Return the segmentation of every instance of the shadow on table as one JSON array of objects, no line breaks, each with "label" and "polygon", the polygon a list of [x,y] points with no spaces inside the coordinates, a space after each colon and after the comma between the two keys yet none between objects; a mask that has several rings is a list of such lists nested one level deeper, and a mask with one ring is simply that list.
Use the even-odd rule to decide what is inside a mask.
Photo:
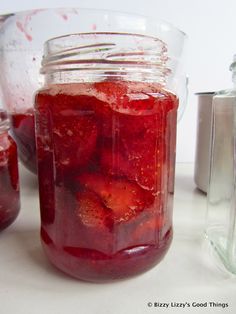
[{"label": "shadow on table", "polygon": [[206,193],[197,188],[194,182],[192,177],[187,175],[183,175],[177,174],[175,180],[175,192],[186,192],[191,194],[198,195],[205,198],[207,195]]},{"label": "shadow on table", "polygon": [[38,180],[37,175],[36,175],[32,173],[28,170],[22,165],[19,166],[19,167],[20,185],[23,190],[24,188],[24,192],[37,191],[38,189]]},{"label": "shadow on table", "polygon": [[[40,237],[39,230],[30,230],[26,231],[22,231],[17,234],[18,247],[20,246],[21,251],[24,255],[23,262],[26,264],[28,260],[28,269],[30,270],[32,277],[29,276],[31,281],[31,285],[36,285],[49,290],[54,289],[54,290],[63,291],[63,284],[69,284],[69,287],[73,287],[74,284],[79,285],[83,285],[83,291],[85,294],[88,288],[90,292],[93,286],[93,290],[94,289],[101,284],[90,282],[82,281],[65,274],[54,266],[49,261],[44,253],[43,249],[40,242]],[[117,280],[119,281],[109,282],[109,284],[116,284],[117,282],[121,282],[124,280]],[[40,276],[40,280],[37,281],[37,277]],[[107,283],[101,283],[104,285]],[[44,278],[45,276],[46,284]],[[26,267],[27,265],[23,266]]]},{"label": "shadow on table", "polygon": [[40,241],[40,235],[39,230],[29,230],[25,231],[18,232],[17,237],[17,241],[22,251],[21,251],[25,256],[25,261],[27,260],[30,268],[38,274],[40,273],[41,276],[50,276],[53,281],[53,277],[58,279],[62,279],[68,281],[74,281],[78,282],[77,280],[67,275],[60,271],[51,264],[44,253]]}]

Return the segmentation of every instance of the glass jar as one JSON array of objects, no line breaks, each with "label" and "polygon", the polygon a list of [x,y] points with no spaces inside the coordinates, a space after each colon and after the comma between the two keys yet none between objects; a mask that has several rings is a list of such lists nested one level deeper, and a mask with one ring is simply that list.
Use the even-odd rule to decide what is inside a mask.
[{"label": "glass jar", "polygon": [[104,281],[124,278],[142,273],[157,264],[164,256],[172,240],[172,215],[174,184],[176,125],[178,97],[166,87],[169,75],[173,75],[169,63],[168,46],[162,40],[144,35],[121,33],[85,33],[70,35],[52,39],[46,42],[42,70],[45,76],[45,87],[37,93],[35,104],[36,130],[41,218],[41,236],[43,248],[51,262],[63,271],[79,279],[90,281]]},{"label": "glass jar", "polygon": [[4,229],[10,225],[16,218],[19,212],[20,208],[19,182],[18,172],[17,148],[14,141],[8,133],[9,127],[9,121],[5,111],[0,108],[0,231]]},{"label": "glass jar", "polygon": [[210,175],[207,202],[207,215],[206,236],[213,249],[212,251],[219,262],[219,266],[223,265],[228,270],[233,273],[236,273],[236,215],[235,211],[236,191],[235,187],[236,183],[235,176],[236,170],[235,157],[236,159],[235,143],[236,131],[235,127],[236,115],[236,55],[230,68],[232,72],[234,87],[231,89],[219,91],[213,98],[212,110],[212,127],[211,138],[212,138],[210,154]]},{"label": "glass jar", "polygon": [[[136,33],[158,37],[166,42],[173,53],[174,58],[171,59],[171,65],[174,75],[169,75],[168,80],[168,86],[173,90],[185,90],[186,83],[180,58],[183,48],[183,43],[185,38],[184,34],[167,23],[149,17],[106,10],[99,10],[75,8],[50,8],[48,9],[40,9],[21,12],[14,12],[10,14],[0,16],[0,95],[2,92],[2,101],[9,114],[11,125],[11,132],[17,144],[20,159],[27,168],[32,172],[36,173],[36,157],[34,115],[33,105],[35,92],[43,86],[43,78],[39,73],[41,60],[43,53],[43,43],[50,38],[68,34],[86,32],[110,32],[111,30],[115,32]],[[51,25],[45,29],[42,27],[42,20],[45,25]],[[179,94],[180,99],[185,97],[184,92]],[[180,115],[183,107],[182,105],[179,111]]]}]

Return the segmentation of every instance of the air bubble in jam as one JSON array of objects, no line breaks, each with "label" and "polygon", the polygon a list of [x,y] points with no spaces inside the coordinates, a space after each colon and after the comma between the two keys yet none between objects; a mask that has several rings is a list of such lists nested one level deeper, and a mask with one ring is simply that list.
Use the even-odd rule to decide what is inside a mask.
[{"label": "air bubble in jam", "polygon": [[65,272],[79,279],[91,281],[109,281],[139,274],[156,265],[164,256],[171,242],[172,236],[172,203],[173,193],[172,186],[174,174],[175,132],[176,125],[175,120],[178,104],[176,96],[155,83],[141,83],[123,81],[53,85],[50,89],[41,90],[36,97],[36,113],[38,168],[40,192],[40,205],[42,222],[41,229],[42,244],[47,255],[53,264]]}]

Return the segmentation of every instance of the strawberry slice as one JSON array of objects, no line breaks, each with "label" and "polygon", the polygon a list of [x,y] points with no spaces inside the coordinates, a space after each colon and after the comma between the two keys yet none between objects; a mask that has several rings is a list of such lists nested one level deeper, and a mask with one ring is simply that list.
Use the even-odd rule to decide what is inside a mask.
[{"label": "strawberry slice", "polygon": [[[93,108],[94,98],[81,95],[64,94],[62,92],[58,94],[49,94],[39,93],[37,96],[37,103],[40,114],[39,128],[41,137],[45,137],[44,142],[47,136],[51,138],[54,146],[50,149],[53,149],[55,153],[55,159],[59,170],[77,170],[78,167],[85,166],[92,158],[93,153],[95,152],[98,132],[97,123],[97,119]],[[79,86],[77,91],[79,94]]]},{"label": "strawberry slice", "polygon": [[156,192],[160,189],[162,173],[165,160],[164,159],[164,143],[160,140],[156,142],[154,138],[145,140],[146,139],[140,139],[132,140],[127,138],[123,140],[124,149],[123,153],[130,166],[130,174],[137,182],[141,186],[146,189]]},{"label": "strawberry slice", "polygon": [[99,132],[106,137],[106,134],[111,135],[113,116],[114,112],[106,101],[106,94],[96,95],[102,99],[100,99],[94,96],[95,92],[91,87],[92,86],[86,87],[86,84],[79,84],[76,90],[72,90],[75,94],[69,94],[72,91],[68,90],[68,94],[65,94],[61,93],[52,97],[51,95],[53,105],[54,117],[59,112],[63,119],[71,119],[73,124],[73,119],[77,119],[78,116],[86,118],[86,117],[90,118],[93,117],[96,121],[99,128]]},{"label": "strawberry slice", "polygon": [[77,178],[81,184],[98,195],[103,203],[106,207],[112,210],[114,219],[116,222],[127,221],[135,217],[146,208],[151,205],[153,201],[153,197],[147,192],[143,190],[136,184],[132,182],[128,181],[124,179],[115,179],[107,176],[103,176],[99,174],[91,173],[86,173],[81,175]]},{"label": "strawberry slice", "polygon": [[140,114],[152,114],[161,110],[167,111],[177,107],[177,100],[176,96],[168,91],[164,90],[163,87],[156,83],[129,82],[121,81],[106,81],[102,82],[96,83],[93,86],[95,92],[94,95],[97,95],[97,98],[107,102],[114,111],[126,113],[128,112],[135,115]]},{"label": "strawberry slice", "polygon": [[119,108],[123,101],[124,95],[126,95],[128,90],[129,84],[126,83],[128,82],[116,81],[106,81],[102,82],[94,83],[93,86],[95,93],[96,96],[97,94],[97,98],[106,101],[112,109]]},{"label": "strawberry slice", "polygon": [[128,136],[134,138],[138,136],[145,136],[145,134],[150,135],[154,134],[160,130],[161,130],[161,122],[160,115],[135,115],[123,114],[119,114],[119,124],[120,133],[124,136]]},{"label": "strawberry slice", "polygon": [[[152,191],[155,195],[162,190],[162,178],[167,166],[167,157],[168,149],[167,144],[169,140],[171,124],[168,124],[170,114],[166,112],[177,106],[177,101],[174,96],[167,92],[157,92],[143,100],[138,105],[137,100],[131,100],[126,104],[127,112],[117,112],[113,114],[112,123],[112,130],[108,136],[114,141],[111,145],[104,144],[101,150],[101,159],[100,164],[103,171],[111,175],[124,176],[130,180],[135,181],[143,188]],[[123,100],[126,98],[123,95]]]},{"label": "strawberry slice", "polygon": [[101,155],[100,165],[102,170],[105,174],[114,175],[121,177],[126,177],[132,181],[136,181],[143,189],[152,191],[154,194],[160,190],[162,184],[161,179],[164,170],[165,159],[164,144],[161,138],[156,138],[150,135],[145,137],[132,138],[127,136],[119,139],[117,142],[117,147],[113,148],[112,145],[107,145],[102,147],[100,157]]},{"label": "strawberry slice", "polygon": [[94,89],[96,90],[97,96],[107,101],[106,106],[96,106],[96,112],[102,121],[102,135],[106,137],[114,137],[115,132],[128,132],[129,135],[135,135],[139,134],[148,127],[153,129],[152,122],[152,117],[143,115],[151,108],[153,108],[153,98],[136,90],[132,90],[132,83],[126,84],[128,83],[120,81],[118,82],[100,82],[94,84]]},{"label": "strawberry slice", "polygon": [[59,167],[62,168],[77,169],[78,167],[85,166],[92,157],[95,150],[97,138],[97,128],[94,117],[86,117],[80,116],[73,119],[60,116],[59,118],[55,119],[53,129],[53,135],[55,146],[56,160],[60,161],[59,162]]},{"label": "strawberry slice", "polygon": [[112,227],[111,210],[110,210],[104,206],[100,199],[94,192],[86,190],[77,193],[76,196],[77,204],[75,209],[77,217],[79,217],[83,224],[88,227],[103,228],[108,228],[110,229]]}]

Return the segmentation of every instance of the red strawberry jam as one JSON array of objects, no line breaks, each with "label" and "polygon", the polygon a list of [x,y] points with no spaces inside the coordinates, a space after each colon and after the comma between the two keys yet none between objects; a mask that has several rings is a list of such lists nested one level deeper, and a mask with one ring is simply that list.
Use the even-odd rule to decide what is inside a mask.
[{"label": "red strawberry jam", "polygon": [[3,128],[2,123],[3,123],[2,116],[2,112],[0,112],[0,175],[0,231],[4,229],[12,223],[16,218],[19,212],[20,208],[19,183],[18,173],[18,169],[17,150],[16,145],[12,138],[8,135],[7,130],[3,132],[2,129]]},{"label": "red strawberry jam", "polygon": [[36,160],[36,156],[35,133],[35,129],[34,114],[32,108],[26,111],[21,113],[14,113],[10,114],[10,118],[12,135],[17,144],[19,156],[21,161],[25,165],[27,169],[34,173],[37,173]]},{"label": "red strawberry jam", "polygon": [[159,84],[115,81],[110,82],[65,84],[51,86],[49,90],[41,90],[36,97],[36,121],[41,218],[41,236],[44,249],[52,263],[65,272],[79,279],[91,281],[106,281],[123,278],[141,273],[156,265],[164,256],[172,240],[172,207],[176,126],[175,119],[177,111],[178,101],[173,94],[161,88]]}]

